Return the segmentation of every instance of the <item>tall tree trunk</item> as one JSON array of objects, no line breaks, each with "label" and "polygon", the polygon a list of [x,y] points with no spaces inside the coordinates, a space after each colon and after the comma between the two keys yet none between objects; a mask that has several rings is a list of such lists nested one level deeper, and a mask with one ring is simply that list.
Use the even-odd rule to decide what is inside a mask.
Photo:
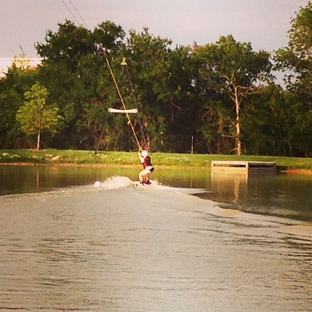
[{"label": "tall tree trunk", "polygon": [[240,110],[240,103],[238,97],[238,88],[235,88],[235,97],[236,115],[236,145],[237,155],[241,155],[241,148],[240,131],[240,114],[239,116]]},{"label": "tall tree trunk", "polygon": [[40,148],[40,129],[37,134],[37,149],[39,152]]},{"label": "tall tree trunk", "polygon": [[237,115],[236,120],[236,143],[237,155],[241,155],[241,148],[240,131],[240,124],[239,115]]}]

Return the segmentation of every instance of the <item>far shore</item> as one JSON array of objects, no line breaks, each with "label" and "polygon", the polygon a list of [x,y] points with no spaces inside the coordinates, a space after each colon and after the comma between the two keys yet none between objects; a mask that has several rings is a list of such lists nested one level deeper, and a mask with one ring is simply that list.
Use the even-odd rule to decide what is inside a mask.
[{"label": "far shore", "polygon": [[[77,166],[108,167],[115,167],[134,168],[138,166],[139,162],[137,152],[100,151],[96,153],[91,150],[67,150],[45,149],[40,150],[26,149],[0,149],[0,166]],[[210,170],[212,161],[243,161],[266,162],[275,162],[277,172],[291,174],[312,174],[312,158],[303,158],[275,156],[241,155],[201,154],[191,154],[150,152],[154,166],[161,168],[176,168],[201,169]]]}]

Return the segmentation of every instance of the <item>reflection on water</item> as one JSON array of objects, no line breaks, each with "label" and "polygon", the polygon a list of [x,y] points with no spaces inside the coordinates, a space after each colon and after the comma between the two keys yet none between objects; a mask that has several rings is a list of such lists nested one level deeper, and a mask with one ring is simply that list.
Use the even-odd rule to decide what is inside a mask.
[{"label": "reflection on water", "polygon": [[102,168],[89,166],[83,167],[61,166],[0,166],[0,195],[6,194],[19,193],[40,192],[50,190],[57,188],[76,186],[92,184],[97,180],[102,181],[111,176],[127,174],[131,178],[135,179],[137,174],[137,170],[114,167],[108,167]]},{"label": "reflection on water", "polygon": [[247,194],[248,178],[248,174],[244,173],[237,173],[233,174],[233,173],[229,174],[222,172],[213,172],[211,179],[211,189],[213,193],[212,197],[214,200],[222,202],[223,201],[229,201],[235,204],[239,204],[242,200],[246,199]]},{"label": "reflection on water", "polygon": [[[197,195],[204,199],[210,199],[218,203],[222,208],[229,208],[259,214],[282,216],[301,220],[312,221],[312,175],[288,175],[282,174],[272,175],[256,174],[248,176],[237,173],[229,175],[225,174],[212,175],[210,170],[194,169],[169,169],[157,167],[152,176],[153,179],[164,185],[179,187],[204,189],[208,192]],[[70,167],[48,166],[0,166],[0,195],[19,193],[41,192],[59,188],[89,185],[93,185],[95,181],[103,181],[112,176],[127,176],[133,181],[138,180],[138,172],[141,168],[99,167]]]},{"label": "reflection on water", "polygon": [[[131,168],[117,167],[99,167],[85,166],[77,167],[55,166],[0,166],[0,195],[4,194],[38,192],[50,190],[55,188],[88,185],[92,184],[96,181],[103,181],[112,176],[126,176],[134,181],[138,181],[138,172],[142,169],[138,164],[138,167]],[[202,170],[168,169],[160,168],[156,166],[156,170],[152,175],[152,179],[155,179],[166,185],[181,187],[203,188],[210,189],[210,170],[202,172]]]},{"label": "reflection on water", "polygon": [[203,198],[210,199],[219,203],[221,207],[235,209],[247,212],[259,214],[282,216],[307,221],[312,221],[312,195],[311,191],[312,187],[312,177],[308,175],[262,174],[258,173],[249,175],[242,173],[228,174],[219,172],[211,176],[211,192],[198,195]]}]

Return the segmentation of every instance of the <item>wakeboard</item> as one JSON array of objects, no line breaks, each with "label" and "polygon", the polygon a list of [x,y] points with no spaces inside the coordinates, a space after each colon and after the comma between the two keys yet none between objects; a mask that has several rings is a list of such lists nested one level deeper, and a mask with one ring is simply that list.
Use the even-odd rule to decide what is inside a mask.
[{"label": "wakeboard", "polygon": [[137,188],[138,187],[148,187],[152,185],[152,182],[146,183],[142,182],[144,183],[138,182],[140,181],[136,181],[134,182],[133,183],[133,187]]}]

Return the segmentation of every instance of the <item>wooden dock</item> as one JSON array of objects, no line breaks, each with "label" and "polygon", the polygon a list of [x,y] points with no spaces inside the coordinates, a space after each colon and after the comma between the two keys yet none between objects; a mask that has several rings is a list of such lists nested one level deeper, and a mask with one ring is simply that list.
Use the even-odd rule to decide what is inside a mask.
[{"label": "wooden dock", "polygon": [[254,173],[268,173],[272,174],[272,173],[276,174],[276,163],[272,162],[268,162],[248,161],[211,161],[211,169],[213,172],[236,173],[247,173],[245,174]]}]

